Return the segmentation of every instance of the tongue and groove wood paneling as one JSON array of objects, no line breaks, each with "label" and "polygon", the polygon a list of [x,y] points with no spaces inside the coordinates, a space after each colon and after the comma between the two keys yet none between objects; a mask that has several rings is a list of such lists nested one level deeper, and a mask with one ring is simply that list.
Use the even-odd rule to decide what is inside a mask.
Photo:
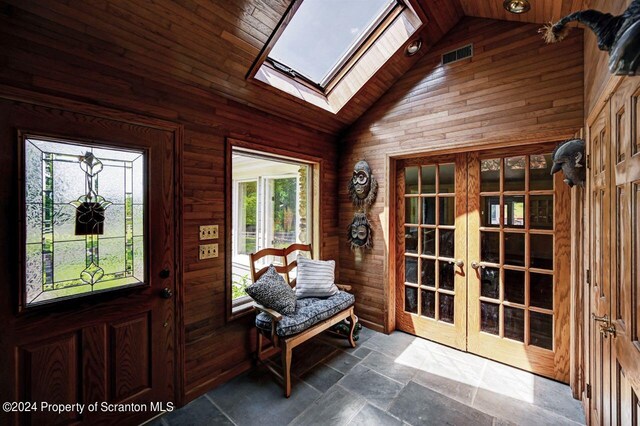
[{"label": "tongue and groove wood paneling", "polygon": [[[492,146],[559,140],[572,136],[583,124],[583,69],[582,30],[574,29],[571,36],[563,42],[555,45],[545,45],[537,31],[539,25],[466,17],[437,44],[372,107],[352,127],[341,140],[340,180],[347,183],[356,160],[367,159],[380,185],[377,199],[369,215],[374,230],[374,248],[363,255],[341,247],[340,260],[340,280],[356,288],[358,315],[370,324],[382,328],[389,325],[388,289],[385,274],[387,231],[385,227],[386,156],[399,156],[443,150],[472,150],[478,146]],[[440,65],[442,53],[458,48],[469,43],[474,43],[474,57],[444,66]],[[348,201],[346,186],[340,186],[340,229],[345,229],[353,217],[353,207]]]},{"label": "tongue and groove wood paneling", "polygon": [[[321,181],[322,201],[321,240],[317,246],[324,257],[337,258],[338,249],[337,206],[337,148],[335,136],[256,109],[214,93],[150,71],[147,75],[141,75],[132,63],[138,60],[115,44],[95,44],[96,39],[52,22],[33,13],[17,12],[10,17],[0,12],[0,93],[21,88],[39,94],[60,96],[72,102],[103,106],[144,116],[169,120],[183,125],[182,170],[176,172],[182,176],[183,200],[181,211],[183,258],[181,287],[183,302],[182,346],[184,365],[177,367],[184,384],[183,391],[186,401],[194,398],[216,385],[251,366],[252,319],[250,315],[231,322],[226,321],[224,222],[230,215],[225,211],[224,150],[226,137],[253,141],[267,148],[274,147],[321,158],[323,162]],[[197,261],[198,227],[204,224],[218,224],[220,232],[218,241],[220,258],[204,261]],[[59,15],[60,24],[70,24],[79,17]],[[0,149],[17,141],[2,139]],[[83,26],[89,32],[94,21],[87,21]],[[39,2],[30,2],[29,6],[34,7]],[[70,7],[63,3],[54,7]]]}]

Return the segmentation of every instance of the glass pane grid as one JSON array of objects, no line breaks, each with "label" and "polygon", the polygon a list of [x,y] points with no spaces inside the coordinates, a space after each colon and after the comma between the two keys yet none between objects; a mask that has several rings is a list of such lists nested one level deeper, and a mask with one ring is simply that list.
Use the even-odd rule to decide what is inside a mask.
[{"label": "glass pane grid", "polygon": [[[417,229],[417,238],[405,233],[405,311],[438,321],[453,323],[454,319],[455,287],[455,270],[453,260],[455,253],[455,163],[424,165],[419,168],[414,166],[405,168],[405,230]],[[413,271],[406,270],[408,258],[415,258],[417,275],[414,280]],[[412,269],[415,265],[411,259],[408,263]],[[446,192],[441,193],[441,180]],[[414,249],[414,241],[417,241],[417,250]]]},{"label": "glass pane grid", "polygon": [[[481,160],[481,188],[480,197],[482,209],[480,230],[481,246],[481,292],[480,297],[481,331],[504,338],[552,350],[553,342],[553,301],[548,300],[549,296],[553,297],[553,205],[554,201],[553,180],[544,174],[551,168],[551,155],[532,155],[499,159]],[[536,277],[536,285],[532,290],[531,273]],[[496,289],[495,275],[499,276],[499,283]],[[487,274],[487,270],[500,272]],[[532,202],[537,210],[532,212]],[[537,328],[532,336],[532,326]],[[535,186],[531,181],[535,176]],[[532,293],[535,298],[532,306]]]}]

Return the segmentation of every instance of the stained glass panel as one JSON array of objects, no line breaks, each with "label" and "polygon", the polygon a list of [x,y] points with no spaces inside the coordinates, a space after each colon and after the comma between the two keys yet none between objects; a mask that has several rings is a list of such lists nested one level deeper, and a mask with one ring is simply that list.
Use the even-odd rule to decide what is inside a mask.
[{"label": "stained glass panel", "polygon": [[142,284],[145,279],[144,219],[145,187],[144,175],[145,159],[142,151],[101,148],[76,143],[26,138],[25,143],[25,194],[26,258],[25,295],[26,306],[52,302],[64,298],[75,297],[102,291]]}]

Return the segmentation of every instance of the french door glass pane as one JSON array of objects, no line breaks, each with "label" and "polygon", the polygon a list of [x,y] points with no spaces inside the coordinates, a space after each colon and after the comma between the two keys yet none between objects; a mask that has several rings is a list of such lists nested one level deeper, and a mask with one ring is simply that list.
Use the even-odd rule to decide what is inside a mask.
[{"label": "french door glass pane", "polygon": [[414,257],[405,256],[405,282],[417,284],[418,282],[418,275],[417,271],[418,265],[418,259]]},{"label": "french door glass pane", "polygon": [[405,227],[405,252],[409,253],[418,254],[418,227]]},{"label": "french door glass pane", "polygon": [[504,196],[504,217],[505,227],[520,228],[524,228],[525,224],[525,216],[524,218],[525,211],[524,196]]},{"label": "french door glass pane", "polygon": [[504,191],[525,191],[525,179],[526,157],[522,156],[517,157],[507,158],[505,160],[504,185]]},{"label": "french door glass pane", "polygon": [[405,170],[405,194],[417,194],[419,189],[418,184],[418,167],[407,167]]},{"label": "french door glass pane", "polygon": [[554,218],[553,203],[554,205],[553,195],[530,195],[530,229],[553,229]]},{"label": "french door glass pane", "polygon": [[454,291],[455,268],[454,263],[443,260],[439,260],[439,288]]},{"label": "french door glass pane", "polygon": [[482,261],[494,263],[499,263],[500,249],[500,232],[480,232],[481,244],[481,257]]},{"label": "french door glass pane", "polygon": [[553,177],[550,172],[553,164],[551,154],[547,154],[543,155],[530,155],[530,169],[529,182],[530,190],[553,190]]},{"label": "french door glass pane", "polygon": [[422,285],[424,286],[435,287],[436,283],[435,268],[435,260],[429,259],[425,259],[421,259],[422,269]]},{"label": "french door glass pane", "polygon": [[495,192],[500,191],[500,183],[501,159],[489,159],[487,160],[481,160],[480,164],[481,178],[481,192]]},{"label": "french door glass pane", "polygon": [[439,218],[439,225],[455,225],[455,197],[440,197],[439,200],[440,205]]},{"label": "french door glass pane", "polygon": [[530,305],[540,308],[549,309],[553,309],[553,275],[536,273],[530,272]]},{"label": "french door glass pane", "polygon": [[436,221],[436,197],[427,197],[422,199],[422,224],[435,225]]},{"label": "french door glass pane", "polygon": [[504,239],[504,263],[508,265],[521,266],[525,265],[525,233],[503,233]]},{"label": "french door glass pane", "polygon": [[531,250],[530,259],[531,267],[550,270],[553,269],[553,235],[548,235],[530,234],[530,252]]},{"label": "french door glass pane", "polygon": [[525,304],[525,272],[516,270],[504,269],[504,300],[515,303],[521,304]]},{"label": "french door glass pane", "polygon": [[455,164],[451,163],[452,164],[441,164],[438,166],[439,172],[439,180],[438,193],[451,193],[455,192]]},{"label": "french door glass pane", "polygon": [[551,350],[553,349],[553,316],[547,314],[531,311],[530,312],[530,344],[536,346]]},{"label": "french door glass pane", "polygon": [[441,321],[453,324],[454,322],[454,297],[455,296],[443,293],[439,293],[439,317],[440,321]]},{"label": "french door glass pane", "polygon": [[412,313],[417,313],[418,299],[418,289],[413,287],[405,286],[405,311]]},{"label": "french door glass pane", "polygon": [[500,227],[500,196],[481,196],[481,225],[485,227]]},{"label": "french door glass pane", "polygon": [[406,198],[405,203],[405,223],[410,224],[419,224],[418,217],[418,198]]},{"label": "french door glass pane", "polygon": [[427,290],[421,290],[421,315],[431,318],[435,318],[435,292]]},{"label": "french door glass pane", "polygon": [[522,342],[524,342],[524,310],[507,306],[504,306],[504,337]]},{"label": "french door glass pane", "polygon": [[435,256],[436,252],[435,248],[436,236],[436,229],[423,229],[422,244],[423,242],[422,254],[426,255]]},{"label": "french door glass pane", "polygon": [[436,165],[428,165],[426,166],[422,166],[421,170],[422,176],[421,185],[421,194],[436,194]]},{"label": "french door glass pane", "polygon": [[500,273],[500,269],[496,268],[489,267],[485,267],[480,269],[481,281],[481,296],[495,299],[499,299],[500,290],[499,279]]},{"label": "french door glass pane", "polygon": [[485,302],[480,302],[480,313],[481,317],[480,326],[481,331],[492,334],[497,335],[499,334],[499,305],[497,304]]}]

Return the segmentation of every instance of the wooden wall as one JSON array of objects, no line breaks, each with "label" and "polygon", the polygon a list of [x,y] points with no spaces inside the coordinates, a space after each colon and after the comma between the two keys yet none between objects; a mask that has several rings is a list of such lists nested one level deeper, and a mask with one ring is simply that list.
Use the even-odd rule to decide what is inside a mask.
[{"label": "wooden wall", "polygon": [[[197,396],[221,381],[249,367],[251,315],[229,323],[225,318],[225,250],[224,219],[230,215],[225,210],[225,171],[224,156],[225,138],[229,137],[258,143],[267,148],[276,147],[322,158],[321,252],[332,258],[338,250],[337,203],[334,195],[337,190],[337,150],[334,136],[307,128],[212,94],[208,91],[171,80],[133,73],[126,61],[111,60],[109,64],[91,58],[100,56],[86,44],[74,53],[64,47],[66,39],[54,31],[41,29],[31,21],[32,32],[17,31],[26,24],[15,18],[3,21],[0,30],[0,95],[10,87],[63,97],[84,103],[101,105],[146,116],[173,121],[184,126],[182,169],[184,194],[182,211],[177,213],[183,223],[183,280],[181,284],[184,290],[184,366],[180,370],[184,380],[184,392],[187,400]],[[197,261],[198,226],[205,224],[220,224],[219,258],[207,261]],[[15,140],[0,140],[0,149],[7,144],[15,144]],[[0,214],[0,222],[8,224],[4,208]]]},{"label": "wooden wall", "polygon": [[[354,211],[348,200],[346,186],[356,160],[364,159],[369,162],[380,185],[377,200],[370,213],[374,234],[374,248],[364,254],[350,251],[341,235],[339,280],[356,288],[357,314],[369,324],[383,328],[389,318],[385,293],[386,234],[385,191],[386,156],[398,156],[444,149],[471,149],[475,146],[548,141],[571,137],[583,124],[583,51],[581,30],[576,30],[561,44],[545,45],[537,32],[540,24],[526,24],[477,18],[465,18],[387,92],[342,138],[340,162],[340,230],[346,230]],[[472,42],[474,46],[474,58],[445,66],[440,65],[441,54]]]},{"label": "wooden wall", "polygon": [[[608,68],[609,54],[598,49],[597,43],[597,39],[591,30],[585,28],[584,33],[584,55],[585,71],[584,75],[585,83],[585,118],[593,109],[598,99],[603,93],[610,78]],[[627,7],[631,0],[589,0],[584,8],[594,9],[615,15],[621,14]]]}]

